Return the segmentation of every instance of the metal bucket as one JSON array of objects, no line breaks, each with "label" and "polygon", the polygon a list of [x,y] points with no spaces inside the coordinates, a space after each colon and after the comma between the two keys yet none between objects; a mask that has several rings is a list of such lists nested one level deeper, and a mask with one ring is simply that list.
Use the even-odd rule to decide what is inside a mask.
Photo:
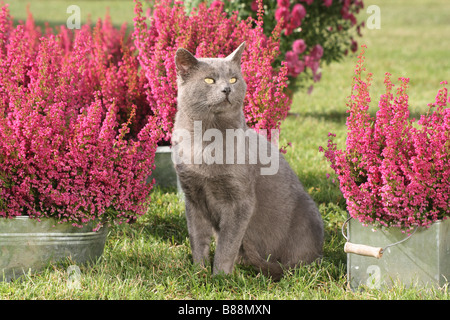
[{"label": "metal bucket", "polygon": [[384,249],[381,257],[377,258],[347,253],[347,271],[351,289],[357,289],[362,285],[372,288],[379,289],[390,287],[395,283],[400,283],[408,287],[414,286],[427,287],[441,287],[450,281],[450,219],[435,222],[429,228],[419,227],[407,241],[403,241],[407,235],[398,228],[382,228],[375,231],[369,226],[365,227],[358,221],[352,218],[348,225],[348,241],[355,244],[361,244]]},{"label": "metal bucket", "polygon": [[41,219],[40,222],[35,219],[31,219],[27,216],[19,216],[12,219],[0,218],[0,281],[10,281],[30,272],[37,272],[41,270],[50,263],[60,262],[70,258],[75,264],[81,264],[90,261],[95,261],[102,255],[104,248],[108,231],[105,225],[99,231],[93,232],[92,230],[96,227],[96,223],[92,222],[82,228],[74,227],[69,223],[58,224],[58,220],[47,218]]},{"label": "metal bucket", "polygon": [[172,159],[172,150],[170,146],[158,146],[155,155],[155,159],[154,163],[155,167],[153,171],[151,176],[147,178],[147,183],[150,183],[155,178],[155,185],[158,185],[162,187],[176,187],[178,194],[183,194],[181,187]]}]

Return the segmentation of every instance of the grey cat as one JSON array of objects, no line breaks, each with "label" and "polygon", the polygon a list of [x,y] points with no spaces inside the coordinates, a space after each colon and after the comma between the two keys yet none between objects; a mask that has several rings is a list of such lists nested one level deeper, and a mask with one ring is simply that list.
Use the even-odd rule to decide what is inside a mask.
[{"label": "grey cat", "polygon": [[[245,46],[244,42],[226,58],[196,58],[188,51],[182,48],[177,50],[176,57],[178,95],[177,100],[178,108],[175,121],[172,144],[179,158],[175,166],[185,197],[186,215],[192,253],[194,262],[203,265],[208,260],[212,235],[216,237],[216,247],[213,264],[213,274],[232,272],[235,263],[249,264],[277,281],[282,275],[284,269],[313,262],[321,257],[323,242],[323,223],[319,212],[314,202],[304,190],[298,178],[283,157],[264,136],[256,134],[254,130],[247,127],[243,112],[243,104],[247,87],[241,72],[241,57]],[[215,141],[220,138],[216,133],[221,133],[224,137],[231,132],[244,132],[246,137],[229,150],[230,143],[215,145],[215,150],[211,151],[212,138],[200,140],[197,139],[213,129]],[[260,147],[267,143],[266,150],[279,161],[276,174],[262,174],[261,169],[268,166],[267,162],[255,161],[255,141]],[[198,154],[207,151],[208,155],[198,158]],[[239,157],[244,157],[245,163],[237,161]],[[226,161],[218,157],[222,151]],[[186,142],[183,148],[176,148]],[[216,158],[208,162],[208,157]]]}]

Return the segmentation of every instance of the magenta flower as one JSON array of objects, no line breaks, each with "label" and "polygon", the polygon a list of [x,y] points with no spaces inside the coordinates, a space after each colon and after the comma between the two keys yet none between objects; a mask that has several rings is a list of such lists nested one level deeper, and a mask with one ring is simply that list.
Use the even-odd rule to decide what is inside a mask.
[{"label": "magenta flower", "polygon": [[288,69],[288,75],[296,77],[297,76],[304,71],[305,66],[305,62],[301,60],[299,60],[299,57],[297,53],[293,51],[288,51],[285,56],[286,61]]},{"label": "magenta flower", "polygon": [[288,8],[290,7],[290,0],[277,0],[277,4],[279,7],[283,7]]},{"label": "magenta flower", "polygon": [[253,0],[251,4],[251,9],[256,12],[258,11],[258,0]]},{"label": "magenta flower", "polygon": [[223,6],[223,2],[219,0],[214,0],[211,4],[211,8],[222,8]]},{"label": "magenta flower", "polygon": [[290,15],[289,14],[290,19],[288,24],[286,26],[285,35],[289,35],[297,28],[301,26],[301,23],[303,19],[306,15],[306,11],[304,7],[300,4],[295,4],[297,5],[294,5],[293,9]]},{"label": "magenta flower", "polygon": [[345,3],[344,4],[343,8],[342,6],[340,13],[341,11],[342,18],[346,20],[350,20],[353,26],[354,25],[358,22],[357,21],[355,15],[349,11],[349,4]]},{"label": "magenta flower", "polygon": [[323,47],[319,44],[318,44],[314,46],[310,53],[310,55],[313,59],[318,60],[320,60],[323,55]]},{"label": "magenta flower", "polygon": [[313,81],[316,82],[320,80],[321,78],[321,73],[318,72],[320,65],[320,60],[323,54],[323,49],[321,45],[315,45],[307,57],[306,55],[304,58],[306,66],[310,68],[313,74]]},{"label": "magenta flower", "polygon": [[306,11],[303,5],[299,4],[295,4],[297,5],[294,5],[291,15],[291,23],[296,25],[296,27],[300,26],[301,24],[301,22],[306,15]]},{"label": "magenta flower", "polygon": [[332,5],[333,0],[323,0],[324,6],[329,7]]},{"label": "magenta flower", "polygon": [[358,46],[357,42],[353,39],[351,41],[351,46],[350,48],[352,52],[356,52],[358,48]]},{"label": "magenta flower", "polygon": [[290,19],[291,14],[288,7],[278,7],[275,12],[275,18],[277,22],[280,22],[281,19],[283,19],[283,26],[285,26],[288,22]]},{"label": "magenta flower", "polygon": [[296,54],[300,54],[304,52],[306,49],[306,45],[304,40],[302,39],[298,39],[293,42],[292,49]]}]

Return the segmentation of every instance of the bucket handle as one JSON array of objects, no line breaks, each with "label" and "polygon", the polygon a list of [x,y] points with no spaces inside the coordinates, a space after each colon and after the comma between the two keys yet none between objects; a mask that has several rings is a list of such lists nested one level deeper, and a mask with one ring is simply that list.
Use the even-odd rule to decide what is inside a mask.
[{"label": "bucket handle", "polygon": [[344,253],[351,253],[366,256],[374,257],[378,259],[382,257],[384,251],[388,248],[399,244],[409,239],[417,230],[418,225],[411,234],[409,234],[406,238],[394,243],[388,245],[383,248],[379,247],[375,247],[362,244],[356,244],[349,242],[347,237],[344,232],[345,225],[352,219],[351,215],[344,223],[342,227],[342,234],[347,241],[344,247]]}]

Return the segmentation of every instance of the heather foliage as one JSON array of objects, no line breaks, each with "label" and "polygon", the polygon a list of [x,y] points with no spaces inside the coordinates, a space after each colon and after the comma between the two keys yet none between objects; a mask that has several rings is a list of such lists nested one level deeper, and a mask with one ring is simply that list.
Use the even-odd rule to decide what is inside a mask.
[{"label": "heather foliage", "polygon": [[370,102],[369,89],[371,82],[371,73],[364,80],[362,74],[364,70],[364,49],[359,57],[353,81],[352,94],[349,99],[348,108],[346,150],[339,150],[331,137],[324,153],[338,177],[341,190],[346,200],[349,214],[363,223],[386,226],[395,226],[408,229],[414,226],[428,226],[436,220],[448,217],[450,213],[450,109],[446,106],[449,102],[446,81],[442,82],[443,88],[439,90],[434,103],[429,103],[429,111],[417,121],[409,118],[407,89],[409,78],[399,78],[400,86],[396,89],[390,78],[390,74],[386,73],[385,79],[386,93],[380,97],[376,117],[371,117],[368,111]]},{"label": "heather foliage", "polygon": [[118,30],[113,28],[108,18],[103,23],[100,19],[93,28],[86,24],[76,33],[62,26],[55,31],[47,27],[44,34],[35,26],[31,15],[25,23],[14,27],[6,5],[2,7],[0,17],[0,216],[7,217],[26,215],[36,218],[51,216],[80,225],[96,218],[118,222],[128,221],[144,213],[151,185],[144,182],[151,172],[159,131],[148,111],[142,89],[145,83],[145,77],[139,73],[139,65],[129,38],[125,38],[125,28]]},{"label": "heather foliage", "polygon": [[[276,1],[264,1],[265,13],[263,17],[264,23],[264,33],[269,36],[277,23],[281,24],[282,31],[280,37],[280,55],[276,61],[278,64],[282,59],[287,62],[289,80],[291,89],[307,83],[311,80],[315,82],[319,81],[321,77],[320,64],[339,60],[350,51],[354,52],[357,50],[356,35],[361,36],[361,30],[363,22],[358,23],[356,16],[363,6],[363,0],[280,0]],[[238,11],[239,18],[257,17],[257,0],[223,0],[228,13]]]},{"label": "heather foliage", "polygon": [[166,141],[170,140],[174,117],[176,112],[176,74],[174,58],[176,50],[181,47],[185,48],[198,57],[225,57],[237,48],[242,42],[246,41],[246,49],[242,58],[242,69],[247,85],[247,93],[244,105],[244,112],[248,125],[256,129],[278,129],[281,122],[287,115],[291,102],[284,90],[287,85],[287,68],[285,64],[279,64],[275,69],[272,65],[279,54],[279,37],[281,30],[279,24],[273,31],[272,36],[265,36],[263,30],[262,9],[258,20],[250,18],[245,21],[239,20],[237,12],[228,17],[224,10],[224,4],[220,1],[215,1],[209,6],[203,2],[188,15],[183,3],[170,0],[156,0],[154,4],[154,9],[148,25],[142,9],[142,5],[138,0],[135,9],[136,15],[134,36],[135,44],[139,51],[138,57],[147,79],[145,90],[147,101],[160,126],[164,132]]}]

